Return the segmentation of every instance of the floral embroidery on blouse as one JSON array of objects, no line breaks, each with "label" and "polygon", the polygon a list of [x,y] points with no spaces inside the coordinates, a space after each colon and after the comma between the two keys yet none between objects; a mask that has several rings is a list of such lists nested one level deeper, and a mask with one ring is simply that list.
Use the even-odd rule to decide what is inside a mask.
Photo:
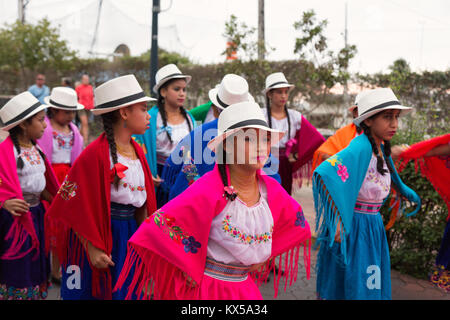
[{"label": "floral embroidery on blouse", "polygon": [[346,181],[349,177],[348,170],[347,172],[347,168],[344,164],[343,166],[342,160],[337,157],[337,155],[333,155],[333,156],[327,159],[326,161],[328,161],[333,167],[337,168],[337,173],[343,182],[347,182]]},{"label": "floral embroidery on blouse", "polygon": [[385,191],[386,192],[390,190],[390,185],[387,185],[385,181],[386,180],[380,179],[380,173],[374,168],[369,168],[366,179],[368,181],[370,181],[376,184],[381,187],[382,187],[383,191]]},{"label": "floral embroidery on blouse", "polygon": [[120,184],[125,188],[129,188],[132,192],[137,191],[145,191],[145,186],[137,186],[137,187],[129,183],[125,182],[122,180],[120,180]]},{"label": "floral embroidery on blouse", "polygon": [[261,234],[253,235],[249,235],[239,230],[238,228],[231,225],[231,216],[227,214],[222,222],[222,230],[226,233],[242,242],[242,243],[249,244],[257,243],[258,244],[263,242],[265,243],[272,239],[273,224],[270,229],[270,232],[266,232]]},{"label": "floral embroidery on blouse", "polygon": [[75,182],[71,182],[67,180],[67,177],[69,176],[66,176],[63,183],[57,193],[58,194],[62,196],[60,197],[64,200],[69,200],[74,197],[76,196],[76,191],[78,187],[78,186]]},{"label": "floral embroidery on blouse", "polygon": [[71,134],[67,134],[59,133],[55,131],[52,131],[53,137],[56,140],[58,148],[61,149],[70,149],[73,147],[74,143],[74,135],[72,131]]},{"label": "floral embroidery on blouse", "polygon": [[[200,242],[196,241],[194,237],[189,235],[183,231],[180,227],[174,224],[175,218],[171,217],[158,209],[152,216],[155,223],[164,233],[168,234],[171,239],[180,244],[184,244],[184,249],[186,253],[190,252],[194,254],[198,252],[198,250],[201,246]],[[150,217],[146,221],[147,223],[151,222]]]},{"label": "floral embroidery on blouse", "polygon": [[305,226],[305,218],[302,209],[301,209],[297,212],[296,217],[295,226],[301,226],[303,229]]},{"label": "floral embroidery on blouse", "polygon": [[34,148],[30,150],[23,150],[20,155],[20,157],[21,157],[31,165],[40,165],[41,163],[41,157],[38,151]]}]

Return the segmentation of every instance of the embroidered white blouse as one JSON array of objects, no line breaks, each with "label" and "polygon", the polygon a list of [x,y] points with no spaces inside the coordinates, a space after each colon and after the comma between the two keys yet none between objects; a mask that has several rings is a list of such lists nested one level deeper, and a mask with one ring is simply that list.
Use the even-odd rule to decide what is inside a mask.
[{"label": "embroidered white blouse", "polygon": [[368,170],[358,195],[358,200],[369,202],[382,202],[388,195],[390,190],[391,180],[391,176],[389,172],[385,160],[384,163],[384,169],[388,171],[382,176],[377,170],[377,158],[373,153],[369,165]]},{"label": "embroidered white blouse", "polygon": [[[288,129],[288,122],[286,117],[280,120],[277,119],[272,116],[272,128],[278,130],[282,131],[286,133],[283,138],[279,141],[278,145],[273,147],[285,148],[287,141],[295,137],[296,132],[301,128],[301,113],[295,110],[288,109],[288,113],[291,125],[291,129],[289,134],[287,133]],[[267,108],[263,108],[263,112],[267,122],[268,120]]]},{"label": "embroidered white blouse", "polygon": [[[111,186],[111,202],[121,203],[126,205],[130,204],[138,208],[144,204],[147,198],[145,186],[145,178],[142,166],[139,159],[133,160],[123,156],[117,152],[118,162],[129,168],[123,172],[125,177],[120,180],[118,189],[117,191],[113,183]],[[113,166],[113,162],[110,155],[111,170]]]},{"label": "embroidered white blouse", "polygon": [[[171,128],[170,130],[171,136],[173,143],[171,144],[168,138],[166,131],[161,129],[163,126],[162,118],[159,112],[157,116],[156,145],[156,151],[159,164],[164,164],[164,160],[168,158],[173,150],[176,146],[189,132],[189,126],[186,120],[179,124],[175,125],[168,123],[167,127]],[[161,161],[160,159],[165,159]]]},{"label": "embroidered white blouse", "polygon": [[273,224],[273,218],[267,200],[267,192],[264,183],[260,181],[259,185],[260,191],[260,200],[254,205],[249,207],[237,197],[234,201],[229,201],[221,213],[213,219],[210,231],[207,249],[207,256],[217,261],[228,264],[240,264],[248,266],[264,262],[271,256]]},{"label": "embroidered white blouse", "polygon": [[54,130],[52,134],[53,134],[53,146],[52,159],[52,163],[56,164],[69,163],[70,165],[71,159],[71,153],[74,141],[74,133],[71,131],[69,134],[58,132]]},{"label": "embroidered white blouse", "polygon": [[[24,163],[24,167],[21,169],[17,169],[18,176],[22,191],[28,193],[40,194],[45,188],[46,184],[45,173],[45,169],[46,171],[44,160],[43,160],[35,146],[29,148],[21,147],[21,151],[20,156]],[[14,148],[14,154],[17,161],[19,156],[17,152],[16,148]]]}]

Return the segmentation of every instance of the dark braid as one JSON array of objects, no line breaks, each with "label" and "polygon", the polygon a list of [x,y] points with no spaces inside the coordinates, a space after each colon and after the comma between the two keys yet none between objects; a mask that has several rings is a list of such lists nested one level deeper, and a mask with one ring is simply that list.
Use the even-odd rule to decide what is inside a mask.
[{"label": "dark braid", "polygon": [[[268,123],[270,128],[272,128],[271,110],[270,101],[268,96],[266,96],[266,105],[268,117]],[[284,105],[284,110],[286,114],[288,123],[288,141],[290,137],[291,126],[290,119],[288,111],[287,104]]]},{"label": "dark braid", "polygon": [[[218,152],[217,156],[219,157],[221,152],[222,154],[222,162],[218,161],[218,167],[222,182],[225,188],[228,187],[228,177],[226,169],[227,158],[225,150],[223,148],[223,144],[222,144],[217,148]],[[230,194],[225,191],[224,195],[229,199],[229,200],[234,201],[237,196],[236,192],[235,194]]]},{"label": "dark braid", "polygon": [[[386,159],[390,157],[391,155],[391,145],[390,141],[388,141],[384,140],[384,152]],[[387,166],[390,172],[393,173],[394,171],[394,170],[391,165],[390,161],[386,161]]]},{"label": "dark braid", "polygon": [[186,111],[182,105],[180,108],[180,111],[182,115],[183,115],[187,122],[189,131],[190,133],[192,130],[190,119]]},{"label": "dark braid", "polygon": [[272,127],[271,110],[269,97],[266,94],[266,104],[268,119],[268,123],[270,128],[272,128]]},{"label": "dark braid", "polygon": [[[158,110],[160,114],[162,119],[163,125],[165,128],[167,125],[167,117],[164,105],[164,99],[159,93],[157,103]],[[172,145],[173,141],[169,132],[166,129],[166,133],[169,140]]]},{"label": "dark braid", "polygon": [[[117,150],[115,141],[114,136],[114,132],[113,125],[117,120],[117,110],[116,112],[112,112],[106,113],[101,115],[104,129],[109,146],[110,151],[113,162],[113,165],[117,164],[118,162]],[[116,173],[113,183],[116,189],[117,191],[118,189],[120,179]]]},{"label": "dark braid", "polygon": [[359,124],[363,130],[364,134],[368,137],[369,141],[371,144],[373,153],[376,155],[377,159],[377,170],[380,174],[384,175],[387,171],[388,170],[385,170],[383,165],[384,161],[382,157],[379,155],[379,151],[371,132],[370,128],[364,123]]},{"label": "dark braid", "polygon": [[43,159],[45,162],[46,157],[42,150],[38,147],[36,145],[36,141],[31,139],[31,143],[35,146],[36,150],[38,151],[40,155]]},{"label": "dark braid", "polygon": [[290,138],[291,126],[290,119],[287,107],[287,104],[285,104],[284,109],[287,117],[288,125],[288,131],[287,140],[291,139]]},{"label": "dark braid", "polygon": [[19,169],[23,169],[24,165],[23,159],[20,156],[21,150],[18,138],[18,135],[22,133],[22,129],[18,126],[16,126],[9,130],[9,134],[19,156],[18,155],[17,162],[17,168]]}]

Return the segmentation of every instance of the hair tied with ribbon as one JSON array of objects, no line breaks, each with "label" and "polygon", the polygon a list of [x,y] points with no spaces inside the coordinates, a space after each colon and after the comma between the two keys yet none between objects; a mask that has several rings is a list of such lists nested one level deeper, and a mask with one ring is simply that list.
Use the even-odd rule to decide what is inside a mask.
[{"label": "hair tied with ribbon", "polygon": [[110,181],[112,182],[114,181],[114,177],[117,175],[119,179],[123,179],[125,177],[124,170],[125,172],[128,168],[128,167],[120,163],[116,163],[113,167],[110,172]]},{"label": "hair tied with ribbon", "polygon": [[223,196],[232,201],[236,200],[237,194],[233,187],[231,186],[225,186],[224,188],[224,192]]}]

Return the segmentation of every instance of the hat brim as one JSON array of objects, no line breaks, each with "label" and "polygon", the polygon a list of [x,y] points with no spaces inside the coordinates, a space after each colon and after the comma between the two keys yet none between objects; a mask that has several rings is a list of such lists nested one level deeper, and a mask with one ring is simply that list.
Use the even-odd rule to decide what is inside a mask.
[{"label": "hat brim", "polygon": [[7,131],[8,131],[16,126],[25,120],[32,117],[39,112],[46,109],[48,106],[44,104],[41,104],[39,107],[34,110],[29,114],[28,114],[23,118],[17,121],[6,126],[1,127],[2,130]]},{"label": "hat brim", "polygon": [[44,98],[44,101],[47,106],[50,107],[57,109],[68,111],[77,111],[81,110],[85,108],[84,105],[83,105],[79,103],[76,104],[76,108],[66,107],[62,107],[54,105],[50,102],[50,96],[48,96]]},{"label": "hat brim", "polygon": [[125,107],[135,104],[143,102],[157,101],[157,99],[146,96],[146,97],[141,98],[128,102],[124,104],[108,108],[95,109],[95,108],[90,111],[95,115],[99,115],[114,111],[119,109]]},{"label": "hat brim", "polygon": [[215,137],[215,138],[208,142],[207,147],[213,151],[217,150],[216,149],[226,138],[243,129],[248,128],[260,129],[268,132],[275,133],[277,134],[275,135],[271,135],[271,146],[275,145],[276,144],[282,139],[285,134],[285,132],[284,132],[266,127],[257,125],[248,125],[250,126],[245,126],[233,129],[229,131],[227,131]]},{"label": "hat brim", "polygon": [[400,105],[395,105],[397,106],[390,106],[383,108],[377,109],[370,112],[364,114],[354,119],[353,122],[355,125],[359,127],[362,122],[367,119],[376,114],[386,110],[390,110],[392,109],[396,110],[400,110],[400,116],[403,116],[412,111],[412,109],[414,108]]},{"label": "hat brim", "polygon": [[[220,109],[220,110],[224,110],[225,108],[219,104],[217,100],[218,88],[214,88],[210,90],[209,89],[208,96],[213,105]],[[254,102],[254,100],[253,96],[249,93],[248,94],[248,101]]]},{"label": "hat brim", "polygon": [[292,91],[295,86],[292,84],[279,84],[272,87],[268,88],[262,90],[262,94],[265,96],[268,92],[274,89],[285,88],[289,88],[289,92]]},{"label": "hat brim", "polygon": [[167,82],[173,79],[186,79],[186,85],[187,83],[188,85],[192,78],[190,75],[174,75],[174,76],[166,78],[162,80],[153,87],[153,91],[154,93],[158,93],[159,88],[165,84]]}]

